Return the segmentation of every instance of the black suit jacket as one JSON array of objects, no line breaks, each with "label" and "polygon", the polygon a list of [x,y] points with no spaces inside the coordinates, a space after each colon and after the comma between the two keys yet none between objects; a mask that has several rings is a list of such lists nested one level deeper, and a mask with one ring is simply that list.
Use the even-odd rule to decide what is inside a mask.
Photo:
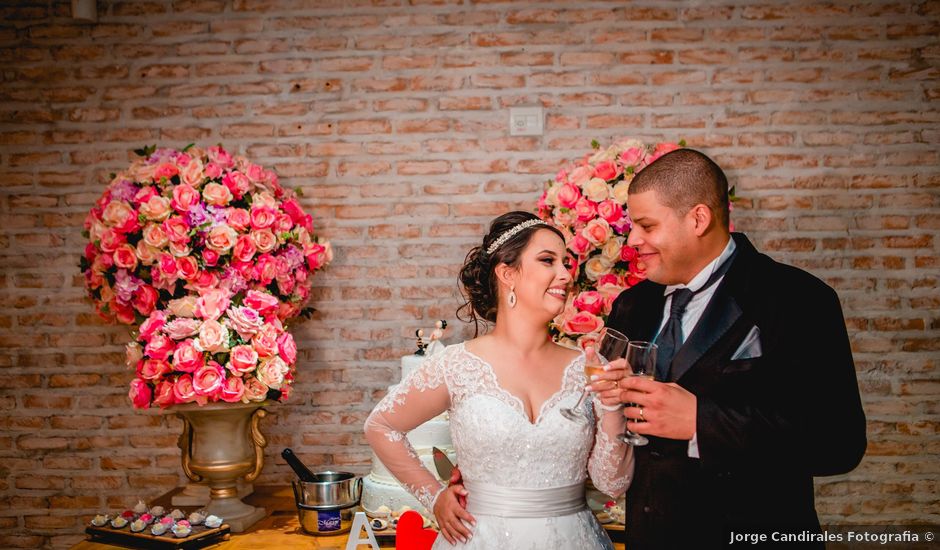
[{"label": "black suit jacket", "polygon": [[[729,532],[820,531],[814,504],[813,477],[846,473],[858,465],[866,448],[865,422],[845,323],[836,293],[822,281],[799,269],[778,263],[757,251],[744,235],[734,233],[737,254],[700,319],[673,360],[671,379],[697,396],[697,441],[701,459],[687,457],[688,442],[651,437],[650,445],[636,448],[636,474],[627,495],[627,547],[633,550],[648,548],[712,548],[729,544]],[[615,301],[607,324],[636,340],[652,340],[661,324],[665,301],[663,285],[645,281],[623,292]],[[732,356],[755,325],[760,330],[761,357],[731,361]]]}]

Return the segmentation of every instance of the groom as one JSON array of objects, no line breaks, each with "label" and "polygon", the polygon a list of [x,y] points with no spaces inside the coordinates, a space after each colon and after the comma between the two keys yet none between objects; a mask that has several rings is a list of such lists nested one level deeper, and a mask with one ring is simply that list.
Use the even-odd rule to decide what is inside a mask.
[{"label": "groom", "polygon": [[[702,153],[681,148],[663,156],[638,173],[629,189],[628,208],[633,224],[627,244],[636,248],[648,279],[620,294],[606,323],[634,340],[654,340],[658,346],[657,382],[638,377],[623,377],[617,389],[599,392],[603,402],[632,404],[623,410],[632,431],[648,436],[649,445],[636,447],[635,477],[627,495],[627,548],[708,548],[729,545],[733,540],[762,541],[780,548],[780,533],[803,537],[787,541],[818,541],[820,528],[814,504],[813,477],[846,473],[858,465],[866,449],[865,424],[846,327],[837,294],[823,282],[800,269],[776,262],[758,251],[742,233],[729,233],[728,182],[720,167]],[[611,381],[624,373],[612,371],[602,376]],[[821,542],[800,547],[824,547]]]}]

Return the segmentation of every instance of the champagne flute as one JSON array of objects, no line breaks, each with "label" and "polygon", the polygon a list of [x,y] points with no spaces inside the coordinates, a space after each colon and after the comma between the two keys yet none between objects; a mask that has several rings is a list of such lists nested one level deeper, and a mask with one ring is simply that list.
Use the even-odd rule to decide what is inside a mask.
[{"label": "champagne flute", "polygon": [[[630,369],[628,376],[641,377],[654,380],[656,362],[658,346],[653,343],[645,341],[630,341],[626,350],[626,361]],[[649,443],[648,439],[627,429],[625,433],[618,436],[619,440],[625,443],[636,446],[643,446]],[[625,406],[638,406],[635,404],[629,403]]]},{"label": "champagne flute", "polygon": [[[593,354],[586,354],[584,369],[589,381],[592,375],[603,373],[603,369],[610,361],[622,357],[629,341],[623,334],[611,328],[605,327],[595,345]],[[585,388],[576,404],[571,408],[560,409],[561,414],[566,418],[573,421],[583,421],[587,419],[582,409],[582,404],[590,392]]]}]

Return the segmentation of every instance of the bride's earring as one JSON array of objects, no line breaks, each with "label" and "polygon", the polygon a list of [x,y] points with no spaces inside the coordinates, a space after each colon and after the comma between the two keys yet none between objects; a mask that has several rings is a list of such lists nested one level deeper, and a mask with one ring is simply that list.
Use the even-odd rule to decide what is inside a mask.
[{"label": "bride's earring", "polygon": [[517,299],[515,294],[514,291],[514,286],[510,286],[510,291],[508,297],[508,304],[510,308],[514,308],[516,304]]}]

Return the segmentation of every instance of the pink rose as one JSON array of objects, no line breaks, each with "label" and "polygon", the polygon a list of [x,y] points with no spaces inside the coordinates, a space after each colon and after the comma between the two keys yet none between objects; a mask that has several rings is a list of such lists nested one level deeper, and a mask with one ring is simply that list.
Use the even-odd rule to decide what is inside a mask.
[{"label": "pink rose", "polygon": [[147,341],[155,334],[162,329],[166,322],[166,314],[161,311],[154,311],[149,316],[139,327],[139,339]]},{"label": "pink rose", "polygon": [[213,290],[217,290],[219,287],[219,278],[215,273],[208,271],[200,271],[194,279],[190,280],[186,287],[188,289],[193,290],[201,294]]},{"label": "pink rose", "polygon": [[274,224],[271,228],[272,231],[278,233],[282,233],[290,231],[293,228],[294,224],[291,219],[287,214],[281,212],[277,214],[276,220]]},{"label": "pink rose", "polygon": [[635,248],[627,245],[624,245],[621,250],[620,257],[622,261],[633,262],[638,257],[638,253]]},{"label": "pink rose", "polygon": [[190,186],[199,186],[205,178],[205,176],[202,163],[200,161],[193,159],[184,167],[180,174],[183,183]]},{"label": "pink rose", "polygon": [[581,256],[587,253],[592,247],[592,243],[580,233],[572,238],[568,244],[568,248],[577,255]]},{"label": "pink rose", "polygon": [[181,317],[167,323],[163,328],[163,332],[171,338],[178,341],[194,335],[198,333],[200,322],[194,319]]},{"label": "pink rose", "polygon": [[258,352],[259,356],[265,358],[270,357],[278,352],[277,339],[277,331],[271,324],[265,324],[258,330],[252,339],[251,343],[254,350]]},{"label": "pink rose", "polygon": [[578,338],[577,343],[578,347],[583,350],[587,350],[588,347],[597,348],[597,344],[600,337],[600,334],[597,332],[593,332],[584,335]]},{"label": "pink rose", "polygon": [[269,254],[264,254],[257,258],[253,271],[253,274],[252,278],[258,281],[263,285],[268,285],[276,277],[277,271],[277,261]]},{"label": "pink rose", "polygon": [[231,296],[229,292],[223,289],[216,288],[202,293],[196,301],[194,313],[200,318],[214,320],[218,319],[230,305],[230,300]]},{"label": "pink rose", "polygon": [[105,223],[116,231],[122,233],[128,233],[136,230],[138,226],[137,213],[125,202],[116,200],[109,203],[104,209],[102,213],[102,219]]},{"label": "pink rose", "polygon": [[278,389],[283,385],[285,376],[290,370],[287,364],[279,357],[276,356],[261,362],[257,369],[257,377],[261,382],[270,388],[274,389]]},{"label": "pink rose", "polygon": [[195,307],[197,298],[190,295],[188,295],[178,299],[170,300],[167,305],[167,308],[174,316],[191,318],[195,316]]},{"label": "pink rose", "polygon": [[578,220],[584,222],[586,222],[594,218],[597,214],[597,204],[587,198],[582,197],[575,206],[574,210]]},{"label": "pink rose", "polygon": [[173,209],[182,214],[187,213],[192,207],[200,202],[200,195],[198,191],[190,185],[182,184],[173,188],[173,198],[171,202]]},{"label": "pink rose", "polygon": [[273,208],[265,207],[253,207],[250,212],[251,223],[251,227],[256,230],[265,229],[271,227],[276,220],[276,212]]},{"label": "pink rose", "polygon": [[581,197],[581,193],[580,188],[575,185],[569,183],[562,186],[556,197],[558,202],[561,207],[570,209],[575,207],[578,201]]},{"label": "pink rose", "polygon": [[196,395],[193,385],[193,380],[191,374],[185,374],[180,376],[175,383],[173,389],[174,398],[177,403],[185,403],[195,401]]},{"label": "pink rose", "polygon": [[206,266],[211,267],[216,266],[220,257],[219,253],[209,249],[203,249],[202,252],[202,257],[204,262]]},{"label": "pink rose", "polygon": [[237,376],[250,372],[255,369],[259,358],[258,354],[251,346],[245,345],[239,345],[232,348],[230,356],[230,361],[227,367]]},{"label": "pink rose", "polygon": [[248,192],[251,186],[250,182],[245,174],[238,172],[228,172],[222,179],[222,185],[229,189],[233,196],[240,199],[243,196]]},{"label": "pink rose", "polygon": [[135,195],[134,200],[138,204],[147,202],[151,198],[159,195],[155,187],[151,186],[141,188]]},{"label": "pink rose", "polygon": [[222,172],[222,168],[218,164],[214,162],[209,162],[205,167],[204,171],[207,178],[212,179],[217,179],[221,176]]},{"label": "pink rose", "polygon": [[248,340],[257,333],[264,323],[257,311],[249,307],[241,306],[233,306],[227,312],[228,317],[226,324],[237,332],[243,340]]},{"label": "pink rose", "polygon": [[143,380],[139,378],[135,378],[130,385],[129,397],[132,402],[134,407],[140,409],[147,408],[150,403],[152,395],[152,391],[149,385]]},{"label": "pink rose", "polygon": [[159,262],[160,270],[165,274],[172,277],[176,277],[178,268],[177,261],[171,254],[164,253],[159,256]]},{"label": "pink rose", "polygon": [[144,284],[137,291],[132,302],[133,308],[143,315],[149,315],[155,308],[159,294],[154,287]]},{"label": "pink rose", "polygon": [[189,236],[190,227],[184,219],[178,216],[173,216],[164,221],[162,225],[163,230],[168,239],[173,242],[188,242],[190,237]]},{"label": "pink rose", "polygon": [[176,399],[173,390],[174,384],[166,379],[157,384],[153,399],[153,403],[162,408],[165,408],[176,403]]},{"label": "pink rose", "polygon": [[177,259],[178,275],[187,281],[193,279],[199,274],[198,264],[197,260],[191,256],[184,256]]},{"label": "pink rose", "polygon": [[111,229],[106,229],[101,234],[99,240],[99,245],[102,251],[110,253],[115,251],[122,245],[126,243],[126,239],[125,236]]},{"label": "pink rose", "polygon": [[251,220],[250,216],[247,210],[239,208],[229,208],[227,211],[227,215],[226,220],[228,225],[239,232],[243,232],[250,226]]},{"label": "pink rose", "polygon": [[192,372],[204,365],[204,356],[203,352],[197,349],[193,339],[189,339],[180,343],[177,347],[173,357],[173,366],[175,370],[183,372]]},{"label": "pink rose", "polygon": [[228,329],[216,320],[206,320],[200,327],[199,336],[195,343],[195,348],[199,351],[216,353],[227,351],[227,347],[229,336]]},{"label": "pink rose", "polygon": [[212,146],[207,149],[207,155],[211,162],[215,163],[224,169],[232,167],[234,163],[232,155],[220,146]]},{"label": "pink rose", "polygon": [[604,161],[599,163],[595,167],[595,176],[604,180],[609,181],[617,177],[620,172],[618,167],[613,161]]},{"label": "pink rose", "polygon": [[592,244],[596,246],[602,246],[612,235],[612,231],[609,224],[603,219],[592,219],[580,233]]},{"label": "pink rose", "polygon": [[249,163],[244,171],[251,182],[256,183],[261,183],[264,179],[264,170],[262,166],[253,163]]},{"label": "pink rose", "polygon": [[221,388],[220,397],[222,401],[233,403],[241,400],[245,393],[245,385],[240,377],[229,377],[224,382]]},{"label": "pink rose", "polygon": [[143,239],[137,242],[136,253],[137,257],[143,265],[151,265],[156,262],[160,254],[160,250],[147,244]]},{"label": "pink rose", "polygon": [[160,224],[148,224],[143,231],[143,242],[154,248],[159,248],[165,246],[168,242],[168,238],[166,233]]},{"label": "pink rose", "polygon": [[672,151],[679,149],[681,147],[675,143],[669,143],[665,142],[657,144],[651,156],[646,160],[646,164],[649,165],[660,157]]},{"label": "pink rose", "polygon": [[245,295],[243,304],[259,312],[260,314],[265,315],[278,306],[278,299],[272,295],[268,293],[255,290],[249,290]]},{"label": "pink rose", "polygon": [[171,365],[164,360],[156,359],[147,359],[142,361],[138,364],[139,374],[143,378],[149,380],[155,380],[172,371]]},{"label": "pink rose", "polygon": [[642,148],[632,147],[621,153],[619,158],[621,163],[625,166],[635,166],[643,159],[645,152]]},{"label": "pink rose", "polygon": [[600,276],[597,281],[597,286],[599,287],[605,285],[619,285],[620,279],[617,275],[612,273],[608,273]]},{"label": "pink rose", "polygon": [[581,311],[566,320],[562,328],[567,334],[584,334],[597,331],[603,326],[603,321],[595,315],[586,311]]},{"label": "pink rose", "polygon": [[270,229],[262,229],[264,230],[252,231],[250,235],[253,242],[259,252],[265,253],[270,252],[277,246],[278,242],[277,238]]},{"label": "pink rose", "polygon": [[264,401],[267,395],[268,387],[255,377],[248,377],[245,381],[245,392],[243,397],[249,401],[256,402]]},{"label": "pink rose", "polygon": [[134,312],[134,308],[120,304],[114,301],[108,302],[108,307],[113,313],[116,319],[121,323],[126,324],[130,324],[134,322],[136,318]]},{"label": "pink rose", "polygon": [[138,260],[135,247],[129,244],[123,244],[114,251],[113,254],[114,265],[118,267],[130,270],[135,269],[138,263]]},{"label": "pink rose", "polygon": [[159,195],[154,195],[144,203],[140,205],[140,213],[147,219],[158,221],[162,221],[168,218],[172,210],[169,200]]},{"label": "pink rose", "polygon": [[235,261],[244,262],[250,261],[255,254],[257,250],[256,246],[251,236],[247,235],[240,235],[237,239],[231,255]]},{"label": "pink rose", "polygon": [[225,379],[225,375],[224,371],[220,365],[211,360],[208,364],[196,370],[193,374],[193,387],[197,395],[211,397],[215,397],[220,390]]},{"label": "pink rose", "polygon": [[278,348],[280,357],[288,364],[293,364],[296,359],[297,351],[296,344],[291,334],[287,332],[285,332],[279,336],[277,340]]},{"label": "pink rose", "polygon": [[291,219],[294,223],[300,225],[303,221],[306,215],[296,198],[292,198],[285,201],[281,204],[281,208]]},{"label": "pink rose", "polygon": [[202,196],[208,204],[218,206],[224,206],[230,203],[234,199],[232,192],[224,185],[212,182],[206,185],[202,191]]},{"label": "pink rose", "polygon": [[580,293],[574,300],[573,305],[580,310],[588,312],[592,314],[597,315],[601,313],[603,306],[603,299],[599,292],[593,291],[586,291]]},{"label": "pink rose", "polygon": [[623,218],[623,207],[616,201],[608,199],[609,200],[602,201],[597,207],[598,214],[609,223],[612,224]]},{"label": "pink rose", "polygon": [[168,337],[161,334],[155,334],[147,343],[144,351],[146,355],[153,359],[162,360],[166,360],[175,348],[174,342]]},{"label": "pink rose", "polygon": [[238,236],[236,231],[229,226],[224,224],[220,224],[212,228],[208,234],[206,240],[206,246],[210,249],[222,254],[231,249],[234,245]]},{"label": "pink rose", "polygon": [[595,176],[594,169],[589,165],[584,164],[577,167],[568,175],[568,182],[574,186],[579,187]]},{"label": "pink rose", "polygon": [[178,167],[171,163],[167,162],[158,166],[154,174],[154,179],[159,181],[160,179],[164,178],[168,180],[179,173]]}]

